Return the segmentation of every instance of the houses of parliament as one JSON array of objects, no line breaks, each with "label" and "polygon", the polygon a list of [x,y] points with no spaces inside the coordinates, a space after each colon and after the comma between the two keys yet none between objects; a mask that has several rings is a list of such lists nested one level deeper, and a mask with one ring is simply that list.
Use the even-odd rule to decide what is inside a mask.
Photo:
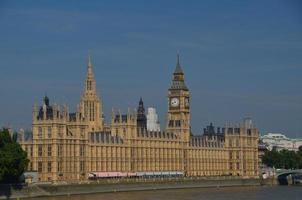
[{"label": "houses of parliament", "polygon": [[82,93],[75,112],[70,112],[68,105],[51,104],[49,99],[46,95],[41,106],[34,105],[32,111],[32,137],[28,138],[21,137],[20,143],[26,152],[29,159],[28,171],[37,171],[39,181],[53,181],[86,180],[93,175],[110,173],[131,175],[146,174],[152,175],[163,174],[190,176],[233,176],[254,177],[258,176],[258,131],[250,119],[237,124],[228,123],[222,128],[216,128],[211,124],[204,129],[202,134],[194,135],[190,128],[190,91],[186,85],[183,71],[178,56],[171,83],[167,93],[167,103],[165,131],[151,131],[147,130],[144,106],[141,100],[137,109],[128,109],[127,114],[116,110],[112,110],[110,123],[105,123],[102,116],[103,106],[101,98],[97,95],[96,82],[94,76],[92,63],[89,55],[87,66],[87,71]]}]

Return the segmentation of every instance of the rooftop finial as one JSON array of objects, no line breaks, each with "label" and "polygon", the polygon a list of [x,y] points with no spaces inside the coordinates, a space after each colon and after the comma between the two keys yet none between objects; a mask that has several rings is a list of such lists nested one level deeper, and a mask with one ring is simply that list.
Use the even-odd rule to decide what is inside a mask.
[{"label": "rooftop finial", "polygon": [[183,74],[180,64],[180,59],[179,52],[177,52],[177,61],[175,69],[174,74]]},{"label": "rooftop finial", "polygon": [[46,92],[45,95],[43,99],[44,104],[47,106],[49,106],[49,97],[48,99]]},{"label": "rooftop finial", "polygon": [[89,49],[88,56],[88,62],[87,67],[91,68],[92,67],[91,58],[91,52]]}]

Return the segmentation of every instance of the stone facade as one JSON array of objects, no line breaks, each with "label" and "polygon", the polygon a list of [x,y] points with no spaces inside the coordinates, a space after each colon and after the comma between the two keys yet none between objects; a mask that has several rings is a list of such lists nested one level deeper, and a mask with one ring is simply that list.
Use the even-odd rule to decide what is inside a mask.
[{"label": "stone facade", "polygon": [[[90,58],[87,67],[87,73],[83,91],[75,113],[70,113],[67,104],[62,107],[55,104],[51,105],[49,100],[46,96],[41,107],[33,106],[32,121],[32,138],[21,138],[20,142],[23,148],[28,154],[30,161],[28,171],[38,171],[40,181],[81,180],[87,180],[89,172],[181,172],[187,176],[210,176],[225,175],[258,177],[258,130],[252,123],[226,124],[224,128],[215,131],[212,125],[206,128],[203,135],[192,135],[190,127],[190,93],[184,81],[184,74],[181,68],[178,58],[171,85],[168,90],[167,101],[166,131],[147,131],[145,124],[146,119],[142,114],[142,101],[139,106],[140,112],[130,109],[125,115],[116,110],[112,110],[110,124],[105,124],[102,118],[102,103],[96,92],[96,86]],[[140,114],[140,120],[137,119]]]}]

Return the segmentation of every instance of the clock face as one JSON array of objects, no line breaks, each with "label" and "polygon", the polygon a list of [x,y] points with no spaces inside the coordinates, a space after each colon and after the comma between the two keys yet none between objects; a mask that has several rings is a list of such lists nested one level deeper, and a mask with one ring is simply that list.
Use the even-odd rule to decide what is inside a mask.
[{"label": "clock face", "polygon": [[179,99],[177,98],[172,98],[171,101],[171,105],[172,107],[176,107],[179,106]]}]

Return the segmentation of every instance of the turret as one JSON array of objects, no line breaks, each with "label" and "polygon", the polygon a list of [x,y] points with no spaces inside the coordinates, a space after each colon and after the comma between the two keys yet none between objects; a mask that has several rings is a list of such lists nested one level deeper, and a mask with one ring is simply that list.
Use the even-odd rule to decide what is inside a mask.
[{"label": "turret", "polygon": [[32,120],[34,123],[37,119],[38,115],[38,107],[36,103],[34,103],[32,110]]},{"label": "turret", "polygon": [[136,116],[135,111],[128,108],[127,113],[123,115],[119,109],[117,113],[113,110],[112,109],[111,124],[111,132],[113,136],[118,136],[124,139],[129,139],[134,137],[136,133],[137,121],[135,120],[137,120]]},{"label": "turret", "polygon": [[140,98],[139,105],[137,111],[137,127],[140,129],[147,129],[147,119],[145,114],[145,110],[142,98]]},{"label": "turret", "polygon": [[65,103],[63,106],[63,119],[67,121],[69,121],[69,109],[67,104]]}]

